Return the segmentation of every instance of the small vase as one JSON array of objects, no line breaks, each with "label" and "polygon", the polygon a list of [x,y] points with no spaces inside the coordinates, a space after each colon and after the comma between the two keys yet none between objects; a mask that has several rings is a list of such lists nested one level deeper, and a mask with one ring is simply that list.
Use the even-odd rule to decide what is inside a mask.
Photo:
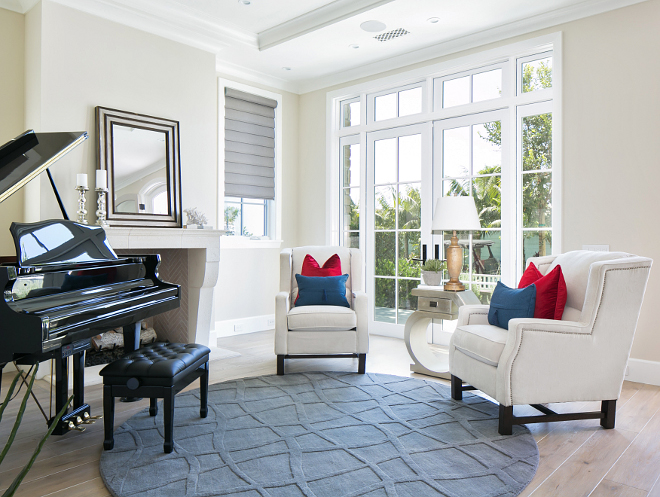
[{"label": "small vase", "polygon": [[425,285],[430,286],[440,286],[442,279],[442,272],[428,271],[422,271],[422,277]]}]

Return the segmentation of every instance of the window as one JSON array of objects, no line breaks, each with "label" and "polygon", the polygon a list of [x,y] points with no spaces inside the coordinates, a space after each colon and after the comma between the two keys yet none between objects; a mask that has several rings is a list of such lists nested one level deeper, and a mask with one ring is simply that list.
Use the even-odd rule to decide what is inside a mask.
[{"label": "window", "polygon": [[357,98],[342,102],[341,107],[342,119],[342,127],[359,126],[361,123],[361,118],[360,114],[361,110],[360,100],[361,99]]},{"label": "window", "polygon": [[221,213],[227,235],[264,238],[269,237],[276,238],[275,207],[276,192],[279,188],[279,179],[276,175],[280,152],[280,140],[277,126],[281,96],[232,83],[221,85],[221,107],[224,118],[221,122],[224,147],[224,204],[221,204]]},{"label": "window", "polygon": [[351,136],[342,140],[341,150],[342,192],[342,204],[343,208],[342,217],[342,237],[344,246],[352,248],[360,248],[360,200],[362,196],[361,191],[360,145],[358,136]]},{"label": "window", "polygon": [[502,96],[502,87],[503,67],[492,67],[487,69],[482,68],[463,75],[453,75],[434,79],[434,89],[435,105],[437,109],[442,108],[446,108],[499,98]]},{"label": "window", "polygon": [[545,55],[539,58],[538,56],[526,57],[519,60],[518,80],[520,81],[520,92],[525,93],[532,92],[545,89],[552,88],[552,55]]},{"label": "window", "polygon": [[370,96],[369,100],[371,103],[373,121],[380,121],[422,113],[423,103],[423,87],[418,83],[416,84],[407,86],[392,92],[383,92],[376,94]]},{"label": "window", "polygon": [[262,237],[267,235],[268,215],[267,201],[262,199],[251,199],[247,198],[225,197],[224,220],[224,229],[227,235],[235,235],[249,237],[257,236]]},{"label": "window", "polygon": [[[529,257],[560,252],[560,176],[553,134],[560,109],[558,79],[553,77],[558,57],[552,46],[559,36],[551,35],[542,46],[538,39],[440,64],[429,69],[419,68],[398,77],[407,79],[398,86],[384,87],[393,77],[353,87],[347,99],[346,90],[337,90],[340,119],[329,131],[336,148],[330,166],[338,179],[329,201],[334,202],[331,242],[362,249],[365,253],[367,292],[371,297],[370,324],[376,333],[402,337],[402,325],[417,304],[410,291],[420,284],[420,257],[442,256],[452,233],[430,233],[435,199],[448,195],[469,195],[475,199],[481,222],[480,231],[457,234],[464,249],[464,266],[460,279],[486,304],[498,280],[514,287]],[[345,120],[347,105],[366,101],[368,122]],[[452,330],[453,321],[432,329],[433,341],[443,344],[443,332]],[[378,86],[378,91],[370,92],[369,85]],[[440,329],[440,338],[436,341],[435,329]]]}]

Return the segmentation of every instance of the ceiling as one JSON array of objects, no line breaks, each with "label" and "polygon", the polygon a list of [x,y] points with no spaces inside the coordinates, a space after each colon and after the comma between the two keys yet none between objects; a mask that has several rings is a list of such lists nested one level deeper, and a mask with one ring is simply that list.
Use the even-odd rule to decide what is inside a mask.
[{"label": "ceiling", "polygon": [[[64,5],[215,53],[218,72],[230,77],[236,77],[299,93],[310,91],[466,49],[640,2],[645,0],[318,0],[248,0],[249,6],[241,0],[52,0]],[[0,0],[0,7],[24,13],[39,0]],[[385,30],[378,32],[366,32],[360,28],[361,23],[375,19],[385,24]],[[373,37],[399,28],[409,33],[382,42]]]}]

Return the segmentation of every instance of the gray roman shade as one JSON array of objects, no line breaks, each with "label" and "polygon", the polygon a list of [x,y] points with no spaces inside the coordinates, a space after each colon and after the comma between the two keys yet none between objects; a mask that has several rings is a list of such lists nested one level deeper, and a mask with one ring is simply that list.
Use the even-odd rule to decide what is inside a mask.
[{"label": "gray roman shade", "polygon": [[265,199],[274,199],[275,193],[275,110],[277,101],[225,87],[225,196]]}]

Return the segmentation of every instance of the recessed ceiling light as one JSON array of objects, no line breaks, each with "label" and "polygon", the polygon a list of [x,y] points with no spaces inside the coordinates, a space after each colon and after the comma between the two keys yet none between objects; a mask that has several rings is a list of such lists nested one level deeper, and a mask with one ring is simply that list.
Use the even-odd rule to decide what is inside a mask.
[{"label": "recessed ceiling light", "polygon": [[371,21],[366,21],[360,24],[361,29],[367,32],[378,32],[382,31],[386,29],[386,25],[382,22],[374,20],[369,20]]},{"label": "recessed ceiling light", "polygon": [[251,4],[251,1],[249,0],[238,0],[238,2],[239,4],[246,5],[246,6]]},{"label": "recessed ceiling light", "polygon": [[360,48],[359,45],[355,44],[351,44],[350,43],[349,48],[355,49],[359,49]]},{"label": "recessed ceiling light", "polygon": [[290,71],[291,69],[291,67],[282,67],[282,69],[286,71]]},{"label": "recessed ceiling light", "polygon": [[440,19],[437,17],[432,17],[428,19],[427,18],[427,22],[434,24],[439,22]]}]

